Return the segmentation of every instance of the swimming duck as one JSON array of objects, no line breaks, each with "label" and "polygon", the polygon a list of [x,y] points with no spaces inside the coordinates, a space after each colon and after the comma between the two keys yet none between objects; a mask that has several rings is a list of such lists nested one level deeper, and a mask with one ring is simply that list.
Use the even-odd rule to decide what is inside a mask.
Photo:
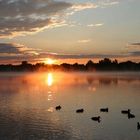
[{"label": "swimming duck", "polygon": [[84,109],[78,109],[77,108],[76,113],[83,113],[84,111]]},{"label": "swimming duck", "polygon": [[60,110],[62,107],[60,105],[58,106],[55,107],[56,110]]},{"label": "swimming duck", "polygon": [[96,121],[100,122],[101,121],[100,118],[102,117],[99,116],[97,117],[92,117],[91,119],[94,121]]},{"label": "swimming duck", "polygon": [[130,113],[128,113],[128,119],[135,118],[135,115]]},{"label": "swimming duck", "polygon": [[137,130],[140,130],[140,123],[138,121],[137,124]]},{"label": "swimming duck", "polygon": [[129,114],[130,113],[130,109],[126,110],[122,110],[121,113],[124,114]]},{"label": "swimming duck", "polygon": [[101,107],[100,112],[108,112],[110,110],[107,108],[102,108]]}]

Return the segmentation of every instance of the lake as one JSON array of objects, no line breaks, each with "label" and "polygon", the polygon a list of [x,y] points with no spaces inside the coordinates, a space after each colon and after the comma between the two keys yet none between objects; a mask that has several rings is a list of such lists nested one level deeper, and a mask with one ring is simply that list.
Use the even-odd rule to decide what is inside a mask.
[{"label": "lake", "polygon": [[[114,72],[114,73],[105,72],[99,73],[95,72],[91,73],[71,73],[49,72],[44,73],[0,73],[0,140],[140,140],[140,131],[137,130],[137,122],[140,122],[140,73],[127,72],[121,73]],[[126,114],[121,114],[121,110],[125,110],[127,109],[131,109],[131,112],[137,117],[129,120]],[[101,116],[101,122],[99,123],[90,119],[95,116]],[[109,107],[109,112],[100,112],[100,108],[105,108]],[[76,110],[81,108],[85,109],[83,113],[76,113]],[[54,108],[59,105],[61,105],[62,109],[57,111]]]}]

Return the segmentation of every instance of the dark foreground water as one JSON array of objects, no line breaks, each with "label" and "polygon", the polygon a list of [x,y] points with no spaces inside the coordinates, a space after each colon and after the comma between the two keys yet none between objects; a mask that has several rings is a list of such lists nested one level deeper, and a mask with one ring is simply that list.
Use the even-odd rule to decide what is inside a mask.
[{"label": "dark foreground water", "polygon": [[[68,73],[70,74],[62,73],[1,73],[0,76],[0,140],[140,140],[140,131],[137,130],[137,122],[140,121],[140,73]],[[136,116],[136,119],[128,119],[126,115],[121,114],[121,109],[128,109],[129,107]],[[101,115],[101,121],[100,123],[92,121],[91,117]],[[101,113],[99,109],[102,107],[106,107],[110,108],[108,113]],[[78,115],[75,111],[79,108],[84,108],[84,113]],[[56,111],[54,107],[61,104],[62,108],[60,111]]]}]

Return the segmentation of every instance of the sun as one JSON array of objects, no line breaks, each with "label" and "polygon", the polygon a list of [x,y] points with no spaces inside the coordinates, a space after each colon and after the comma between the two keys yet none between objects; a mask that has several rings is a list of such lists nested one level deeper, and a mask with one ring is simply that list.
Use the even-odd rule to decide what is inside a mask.
[{"label": "sun", "polygon": [[52,58],[48,58],[45,60],[45,64],[51,65],[55,63],[55,60],[51,59]]}]

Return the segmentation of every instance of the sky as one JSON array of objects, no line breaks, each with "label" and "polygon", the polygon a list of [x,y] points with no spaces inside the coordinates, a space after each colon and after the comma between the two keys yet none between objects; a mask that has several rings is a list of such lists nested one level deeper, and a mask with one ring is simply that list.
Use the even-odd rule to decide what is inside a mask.
[{"label": "sky", "polygon": [[41,62],[45,62],[48,58],[52,58],[56,60],[56,62],[61,63],[65,62],[72,63],[78,62],[83,63],[90,59],[97,61],[106,57],[114,59],[118,59],[119,61],[130,60],[140,62],[140,29],[140,0],[0,0],[0,63],[17,63],[26,60],[32,63]]}]

